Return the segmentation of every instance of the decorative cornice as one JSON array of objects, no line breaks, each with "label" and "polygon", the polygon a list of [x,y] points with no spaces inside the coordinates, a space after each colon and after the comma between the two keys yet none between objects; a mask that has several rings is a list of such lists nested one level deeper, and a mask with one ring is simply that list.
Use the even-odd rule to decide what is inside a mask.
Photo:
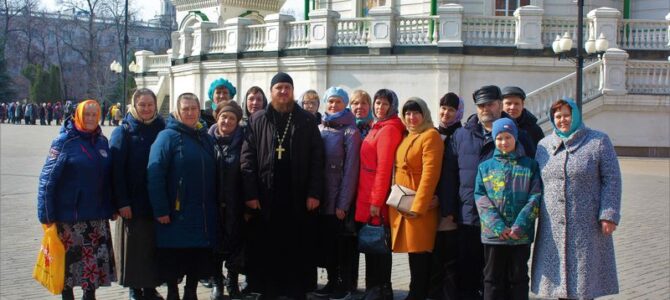
[{"label": "decorative cornice", "polygon": [[278,12],[286,0],[172,0],[172,1],[178,11],[186,11],[195,10],[213,7],[218,7],[219,5],[229,7],[237,7],[249,10],[269,11]]}]

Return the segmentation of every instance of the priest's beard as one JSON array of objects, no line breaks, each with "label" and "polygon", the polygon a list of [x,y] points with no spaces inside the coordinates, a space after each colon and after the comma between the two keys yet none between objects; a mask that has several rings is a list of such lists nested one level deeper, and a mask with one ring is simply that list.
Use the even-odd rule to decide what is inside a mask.
[{"label": "priest's beard", "polygon": [[287,113],[292,111],[294,107],[294,100],[292,100],[285,103],[280,103],[277,101],[271,101],[270,103],[274,109],[278,112],[283,113]]}]

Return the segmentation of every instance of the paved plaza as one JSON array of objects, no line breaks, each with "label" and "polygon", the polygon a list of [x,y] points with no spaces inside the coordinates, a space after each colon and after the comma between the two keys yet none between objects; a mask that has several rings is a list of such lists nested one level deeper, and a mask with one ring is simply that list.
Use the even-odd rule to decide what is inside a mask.
[{"label": "paved plaza", "polygon": [[[42,230],[36,216],[36,197],[38,176],[48,151],[51,140],[58,134],[59,126],[34,126],[1,124],[0,130],[0,300],[29,299],[60,299],[60,296],[53,296],[30,277],[42,235]],[[670,299],[670,159],[619,158],[623,174],[623,203],[621,225],[614,234],[621,293],[615,296],[600,299]],[[409,270],[406,254],[396,254],[393,258],[393,269],[392,278],[396,299],[404,299],[409,285]],[[127,289],[115,285],[98,289],[97,299],[127,299]],[[199,299],[209,299],[209,289],[199,286]],[[361,255],[359,286],[364,287],[364,263]],[[320,269],[319,278],[320,284],[325,282],[325,273]],[[111,133],[112,127],[104,127],[103,131],[107,137]],[[82,294],[77,288],[74,293],[77,298]],[[158,290],[165,296],[166,289],[162,287]]]}]

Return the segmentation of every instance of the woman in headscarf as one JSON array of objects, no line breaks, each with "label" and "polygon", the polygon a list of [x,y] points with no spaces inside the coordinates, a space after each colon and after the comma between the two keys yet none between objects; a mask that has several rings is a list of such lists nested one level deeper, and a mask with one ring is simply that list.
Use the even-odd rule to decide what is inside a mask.
[{"label": "woman in headscarf", "polygon": [[458,182],[446,180],[446,173],[449,167],[455,167],[447,164],[447,159],[450,155],[452,136],[455,131],[462,126],[461,121],[464,114],[464,100],[454,93],[449,92],[442,97],[439,102],[439,124],[437,128],[444,145],[444,152],[441,174],[436,193],[440,203],[440,216],[433,254],[429,292],[429,297],[433,299],[457,299],[458,295],[457,287],[458,273],[457,275],[458,250],[456,246],[458,241],[456,217],[458,213],[458,198],[448,197],[447,189],[458,189]]},{"label": "woman in headscarf", "polygon": [[326,162],[325,175],[325,199],[320,202],[319,227],[319,236],[321,249],[328,275],[328,283],[321,289],[314,291],[315,295],[332,299],[344,299],[349,297],[351,292],[355,292],[352,275],[354,256],[358,254],[356,244],[352,235],[346,232],[345,219],[347,215],[353,213],[352,207],[354,203],[358,181],[361,138],[359,132],[355,126],[355,117],[347,107],[349,100],[347,93],[342,88],[332,87],[324,92],[323,101],[326,106],[325,117],[319,128],[324,145]]},{"label": "woman in headscarf", "polygon": [[243,106],[245,114],[244,115],[244,119],[247,120],[253,114],[258,111],[266,108],[268,104],[268,101],[264,92],[260,87],[256,86],[252,86],[252,87],[248,89],[245,95],[244,102]]},{"label": "woman in headscarf", "polygon": [[363,139],[366,137],[372,126],[374,119],[371,107],[371,100],[370,95],[366,92],[362,90],[355,90],[352,94],[350,104],[350,108],[356,119],[356,125],[360,132]]},{"label": "woman in headscarf", "polygon": [[544,201],[541,205],[535,245],[533,253],[531,291],[543,298],[576,299],[591,299],[607,295],[617,294],[619,291],[612,234],[620,220],[620,206],[622,189],[620,171],[616,152],[607,134],[586,127],[582,122],[580,111],[576,104],[570,99],[562,99],[557,101],[550,107],[550,116],[553,127],[553,132],[541,140],[537,148],[536,159],[539,165],[544,186]]},{"label": "woman in headscarf", "polygon": [[129,112],[122,122],[122,126],[115,128],[110,139],[110,146],[113,164],[113,200],[121,218],[117,222],[115,229],[115,251],[118,257],[117,264],[119,284],[125,287],[129,287],[129,299],[136,299],[157,300],[162,298],[155,289],[161,282],[156,272],[154,220],[151,208],[147,186],[146,166],[148,162],[150,149],[159,132],[165,128],[165,121],[157,114],[157,100],[155,95],[150,89],[142,88],[134,92]]},{"label": "woman in headscarf", "polygon": [[213,115],[214,111],[219,103],[223,101],[229,101],[235,97],[237,91],[231,82],[224,78],[218,78],[211,83],[208,90],[208,97],[211,102],[206,102],[210,106],[205,107],[201,113],[201,118],[206,122],[205,126],[209,128],[216,123],[215,116]]},{"label": "woman in headscarf", "polygon": [[240,160],[241,147],[245,137],[245,131],[239,124],[243,116],[242,108],[234,101],[221,101],[217,106],[215,113],[217,123],[211,126],[208,132],[215,140],[214,148],[216,153],[217,169],[216,181],[217,185],[217,197],[220,208],[219,212],[222,219],[222,249],[217,249],[221,256],[221,260],[216,262],[214,280],[214,286],[210,299],[215,300],[223,300],[223,275],[221,271],[223,260],[225,260],[228,273],[227,290],[231,299],[240,299],[242,295],[239,288],[239,275],[243,267],[243,256],[242,229],[244,206],[241,196],[241,189],[242,183],[241,179]]},{"label": "woman in headscarf", "polygon": [[65,284],[62,293],[62,299],[74,299],[73,287],[80,286],[84,292],[82,299],[95,299],[95,290],[101,286],[108,286],[116,279],[110,229],[108,219],[113,218],[114,212],[111,197],[111,158],[107,141],[98,125],[101,115],[101,108],[96,100],[85,100],[77,106],[73,118],[67,119],[63,125],[59,136],[53,141],[40,176],[38,194],[38,216],[40,223],[57,227],[58,234],[65,248]]},{"label": "woman in headscarf", "polygon": [[200,122],[200,102],[193,93],[183,93],[177,99],[176,110],[168,118],[166,128],[160,132],[151,147],[147,169],[148,190],[153,216],[158,222],[156,229],[157,262],[159,266],[160,279],[168,284],[167,300],[179,299],[177,281],[185,275],[186,283],[183,300],[197,299],[197,280],[209,278],[213,272],[213,249],[219,245],[219,222],[215,183],[216,173],[216,160],[214,150],[214,141]]},{"label": "woman in headscarf", "polygon": [[435,192],[439,180],[443,157],[444,145],[437,130],[434,129],[430,111],[424,101],[416,96],[408,99],[402,108],[402,120],[409,133],[403,140],[396,151],[395,168],[395,183],[417,192],[408,212],[402,212],[393,207],[389,209],[389,217],[391,225],[391,241],[392,251],[396,253],[409,253],[410,281],[410,289],[407,299],[426,299],[428,295],[430,270],[431,266],[431,255],[434,245],[438,222],[438,202]]},{"label": "woman in headscarf", "polygon": [[[381,89],[374,94],[373,110],[375,121],[361,145],[360,156],[360,166],[358,188],[356,201],[355,220],[360,226],[368,222],[389,226],[388,208],[385,203],[390,190],[393,166],[396,150],[402,139],[405,128],[398,116],[398,99],[396,93],[388,89]],[[391,283],[391,276],[392,258],[391,254],[375,254],[365,253],[366,267],[366,295],[365,299],[372,300],[380,299],[389,300],[393,299],[393,293]]]}]

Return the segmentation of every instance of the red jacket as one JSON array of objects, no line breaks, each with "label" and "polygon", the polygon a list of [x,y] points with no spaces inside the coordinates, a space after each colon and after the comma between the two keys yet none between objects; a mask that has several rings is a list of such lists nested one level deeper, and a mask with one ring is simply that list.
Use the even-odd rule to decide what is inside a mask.
[{"label": "red jacket", "polygon": [[388,208],[385,204],[387,197],[389,193],[392,179],[392,173],[396,150],[402,139],[405,128],[401,121],[396,115],[386,120],[375,123],[370,131],[362,143],[360,153],[360,168],[356,206],[355,220],[358,222],[367,222],[369,218],[370,205],[381,206],[385,224],[389,224],[388,213]]}]

